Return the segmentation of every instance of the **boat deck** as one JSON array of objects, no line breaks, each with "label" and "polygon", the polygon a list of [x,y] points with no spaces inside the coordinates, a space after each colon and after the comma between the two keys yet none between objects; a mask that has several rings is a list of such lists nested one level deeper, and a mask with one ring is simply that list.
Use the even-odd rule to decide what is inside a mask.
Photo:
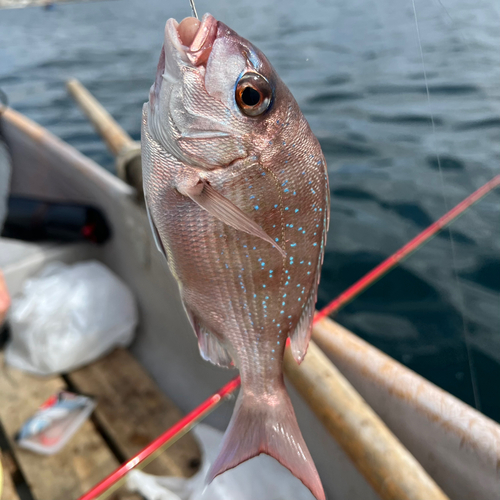
[{"label": "boat deck", "polygon": [[[183,416],[180,411],[164,394],[128,350],[118,349],[102,359],[66,375],[47,378],[35,377],[5,365],[0,352],[0,450],[4,472],[4,486],[1,500],[75,500],[175,423]],[[58,455],[42,456],[19,448],[15,442],[15,435],[25,421],[53,394],[64,389],[73,390],[96,398],[97,406],[91,419],[84,423]],[[68,263],[93,257],[92,248],[86,245],[35,244],[0,238],[0,268],[4,273],[10,293],[14,295],[21,290],[23,282],[49,262],[59,260]],[[186,435],[143,469],[151,474],[189,477],[198,470],[201,458],[199,449],[192,436]],[[138,496],[121,489],[114,493],[113,500],[139,500]]]},{"label": "boat deck", "polygon": [[[24,498],[18,492],[29,490],[34,500],[75,500],[159,435],[164,429],[172,425],[182,417],[181,413],[159,389],[129,352],[119,348],[103,359],[62,377],[42,378],[33,377],[21,371],[4,366],[0,375],[0,421],[4,433],[2,456],[6,479],[2,500],[16,500]],[[96,397],[98,404],[93,416],[79,429],[61,452],[52,456],[42,456],[19,448],[15,443],[14,436],[24,422],[51,395],[62,389],[74,390]],[[189,477],[199,469],[200,455],[196,442],[187,434],[143,470],[151,474]],[[115,500],[139,500],[139,497],[122,488],[113,494]]]}]

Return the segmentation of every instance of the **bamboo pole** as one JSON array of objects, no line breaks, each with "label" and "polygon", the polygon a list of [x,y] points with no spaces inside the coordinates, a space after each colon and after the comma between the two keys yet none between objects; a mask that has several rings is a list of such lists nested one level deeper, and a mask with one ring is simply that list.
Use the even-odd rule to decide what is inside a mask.
[{"label": "bamboo pole", "polygon": [[133,140],[127,133],[114,119],[108,112],[77,79],[72,79],[67,81],[67,89],[70,94],[75,100],[93,125],[96,131],[101,135],[110,151],[116,158],[116,167],[118,176],[123,180],[137,189],[138,198],[143,200],[141,156],[141,147],[139,142]]},{"label": "bamboo pole", "polygon": [[499,498],[500,486],[500,425],[465,403],[393,359],[336,322],[327,318],[315,323],[312,337],[318,345],[380,416],[384,421],[447,493],[452,499],[488,499]]},{"label": "bamboo pole", "polygon": [[284,367],[287,376],[329,432],[333,436],[382,500],[448,500],[448,498],[411,454],[391,432],[382,421],[312,340],[305,358],[300,366],[296,363],[289,349],[286,350]]}]

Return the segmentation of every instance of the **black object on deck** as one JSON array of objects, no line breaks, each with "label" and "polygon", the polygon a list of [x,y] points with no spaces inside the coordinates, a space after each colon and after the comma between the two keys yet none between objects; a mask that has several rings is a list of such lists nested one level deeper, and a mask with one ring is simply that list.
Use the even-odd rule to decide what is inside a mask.
[{"label": "black object on deck", "polygon": [[14,196],[10,196],[8,200],[8,208],[2,236],[12,238],[29,241],[62,241],[66,242],[89,241],[99,244],[106,242],[111,237],[111,230],[104,216],[100,210],[91,206],[79,204],[55,202]]}]

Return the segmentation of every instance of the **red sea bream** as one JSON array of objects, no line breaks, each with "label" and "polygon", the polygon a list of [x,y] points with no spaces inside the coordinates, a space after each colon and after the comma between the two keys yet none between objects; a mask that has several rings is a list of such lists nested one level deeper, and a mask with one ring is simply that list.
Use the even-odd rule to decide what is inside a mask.
[{"label": "red sea bream", "polygon": [[167,23],[156,79],[143,110],[142,135],[142,153],[145,199],[157,245],[167,258],[171,271],[177,280],[184,305],[197,336],[202,358],[223,367],[236,366],[241,374],[241,390],[218,457],[209,474],[209,480],[262,452],[274,457],[304,483],[319,500],[325,497],[319,476],[300,431],[284,384],[282,367],[285,344],[289,337],[294,358],[300,363],[305,355],[310,336],[329,217],[329,191],[326,165],[320,146],[292,95],[264,55],[255,47],[221,22],[206,14],[200,22],[191,17],[179,24],[171,18]]}]

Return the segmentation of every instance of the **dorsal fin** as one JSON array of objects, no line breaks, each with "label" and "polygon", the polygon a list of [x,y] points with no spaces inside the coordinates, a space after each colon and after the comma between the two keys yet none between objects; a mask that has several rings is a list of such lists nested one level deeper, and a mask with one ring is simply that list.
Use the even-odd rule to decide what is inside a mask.
[{"label": "dorsal fin", "polygon": [[315,306],[317,298],[317,290],[320,279],[321,269],[324,259],[326,236],[326,227],[329,221],[328,216],[325,221],[325,226],[321,248],[316,271],[314,278],[313,285],[299,321],[294,331],[289,334],[291,351],[295,360],[300,364],[304,358],[306,354],[308,346],[312,333],[313,320],[315,311]]},{"label": "dorsal fin", "polygon": [[299,365],[303,360],[306,354],[308,345],[312,334],[312,323],[315,309],[317,285],[316,284],[311,292],[295,330],[289,335],[290,339],[290,347],[294,358]]}]

